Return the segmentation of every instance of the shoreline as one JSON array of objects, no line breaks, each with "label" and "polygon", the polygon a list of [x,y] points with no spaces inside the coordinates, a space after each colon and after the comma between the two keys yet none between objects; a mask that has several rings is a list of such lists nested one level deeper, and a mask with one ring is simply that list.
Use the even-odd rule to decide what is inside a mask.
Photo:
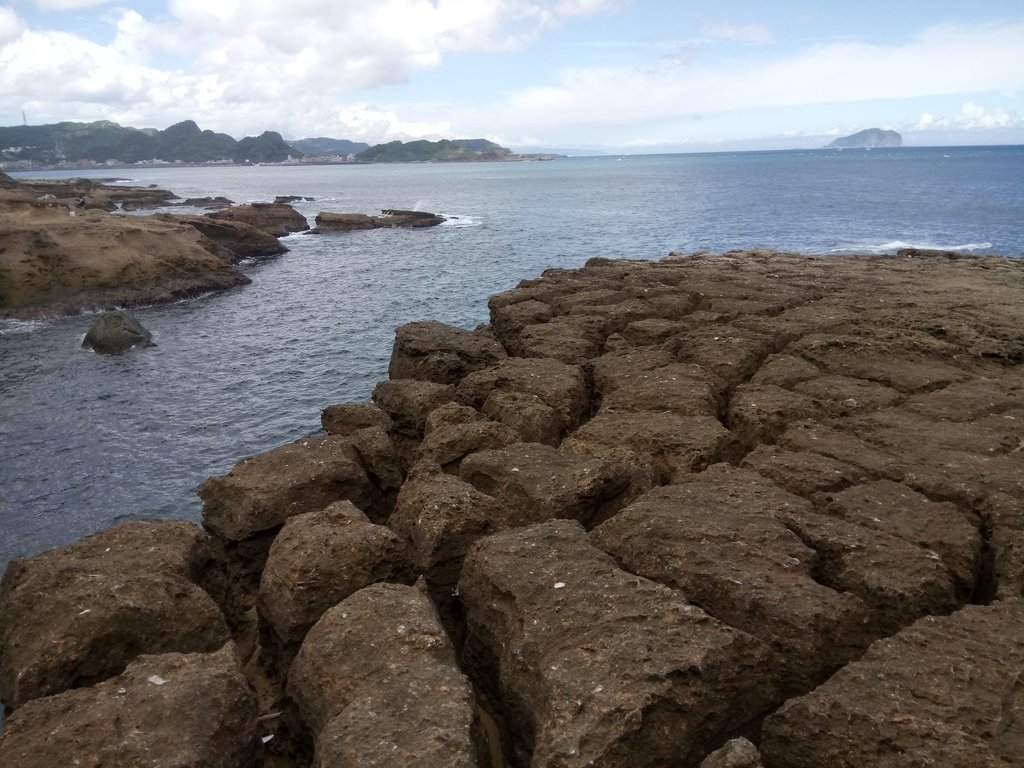
[{"label": "shoreline", "polygon": [[[921,759],[1008,761],[1017,731],[1002,739],[977,725],[1000,718],[1001,688],[985,681],[1014,679],[1024,668],[1024,521],[1023,441],[1024,261],[919,251],[898,256],[821,256],[746,251],[670,256],[660,261],[591,260],[583,269],[554,269],[490,298],[491,323],[472,332],[426,321],[398,328],[388,378],[375,388],[373,402],[331,405],[322,416],[325,432],[240,461],[231,472],[202,485],[203,529],[184,523],[131,523],[9,565],[0,599],[0,698],[12,709],[0,740],[0,757],[57,764],[63,754],[90,752],[89,741],[46,738],[55,716],[83,718],[99,743],[122,739],[116,723],[102,718],[122,688],[153,707],[135,727],[156,739],[171,728],[179,742],[232,758],[223,765],[307,766],[311,757],[369,761],[384,741],[433,764],[492,765],[497,751],[505,764],[631,765],[633,753],[695,765],[744,752],[774,767],[823,764],[853,748],[866,765],[882,759],[890,741]],[[173,669],[217,670],[227,688],[210,694],[188,673],[188,693],[210,699],[212,718],[241,723],[233,734],[209,734],[163,683]],[[153,618],[131,621],[106,580],[115,578]],[[157,597],[171,585],[196,621],[171,620],[183,611]],[[955,671],[968,663],[977,671],[967,682]],[[97,644],[115,627],[123,641]]]}]

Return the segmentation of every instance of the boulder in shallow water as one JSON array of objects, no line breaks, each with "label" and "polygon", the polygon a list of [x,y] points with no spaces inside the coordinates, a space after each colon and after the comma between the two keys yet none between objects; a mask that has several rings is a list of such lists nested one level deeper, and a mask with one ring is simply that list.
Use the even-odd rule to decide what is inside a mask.
[{"label": "boulder in shallow water", "polygon": [[129,313],[122,311],[110,311],[102,314],[93,322],[86,334],[82,344],[83,348],[90,348],[100,354],[119,354],[133,347],[155,346],[150,332],[145,328]]}]

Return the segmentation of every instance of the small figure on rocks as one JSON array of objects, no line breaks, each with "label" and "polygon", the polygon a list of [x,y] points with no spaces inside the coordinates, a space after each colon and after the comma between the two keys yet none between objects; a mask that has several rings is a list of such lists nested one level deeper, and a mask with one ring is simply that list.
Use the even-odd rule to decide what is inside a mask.
[{"label": "small figure on rocks", "polygon": [[118,310],[103,313],[93,322],[85,336],[82,344],[82,348],[90,348],[100,354],[118,354],[137,346],[141,347],[156,346],[149,331],[145,328],[129,313]]}]

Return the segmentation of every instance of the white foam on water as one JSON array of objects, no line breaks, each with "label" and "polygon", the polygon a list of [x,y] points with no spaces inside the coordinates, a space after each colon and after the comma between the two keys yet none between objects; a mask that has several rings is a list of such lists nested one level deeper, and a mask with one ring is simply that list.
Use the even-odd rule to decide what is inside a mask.
[{"label": "white foam on water", "polygon": [[22,320],[11,318],[0,319],[0,336],[26,333],[30,333],[49,324],[49,321],[44,319],[38,320]]},{"label": "white foam on water", "polygon": [[992,248],[992,243],[988,242],[970,243],[951,245],[923,242],[911,242],[899,240],[894,240],[881,243],[875,242],[868,242],[843,244],[829,250],[830,253],[849,253],[892,254],[901,249],[910,248],[939,250],[965,252],[970,251],[986,250]]},{"label": "white foam on water", "polygon": [[482,225],[484,220],[482,216],[476,216],[461,214],[456,214],[442,213],[441,215],[446,219],[438,226],[458,228],[474,227]]}]

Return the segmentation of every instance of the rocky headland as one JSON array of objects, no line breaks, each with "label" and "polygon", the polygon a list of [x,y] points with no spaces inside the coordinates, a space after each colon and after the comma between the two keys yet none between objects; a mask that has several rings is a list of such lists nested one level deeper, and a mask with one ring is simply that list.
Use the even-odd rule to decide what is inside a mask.
[{"label": "rocky headland", "polygon": [[595,259],[579,270],[555,269],[490,298],[491,324],[470,331],[426,321],[398,327],[388,375],[367,403],[338,403],[322,412],[323,432],[248,458],[201,486],[203,522],[133,522],[9,565],[0,588],[0,697],[8,712],[0,740],[0,765],[411,766],[571,768],[905,766],[1015,766],[1024,750],[1024,260],[917,251],[882,258],[744,252],[670,256],[658,262]]},{"label": "rocky headland", "polygon": [[[278,238],[311,229],[304,215],[284,201],[235,205],[224,197],[179,201],[174,193],[153,187],[129,187],[85,179],[17,181],[0,172],[0,317],[31,318],[167,302],[247,284],[251,281],[236,265],[243,260],[272,258],[288,251]],[[369,228],[423,228],[441,223],[443,218],[427,212],[384,210],[380,216],[322,212],[316,232],[341,230],[336,221],[358,219]],[[162,212],[148,216],[124,214],[178,205],[219,208],[204,215]]]}]

